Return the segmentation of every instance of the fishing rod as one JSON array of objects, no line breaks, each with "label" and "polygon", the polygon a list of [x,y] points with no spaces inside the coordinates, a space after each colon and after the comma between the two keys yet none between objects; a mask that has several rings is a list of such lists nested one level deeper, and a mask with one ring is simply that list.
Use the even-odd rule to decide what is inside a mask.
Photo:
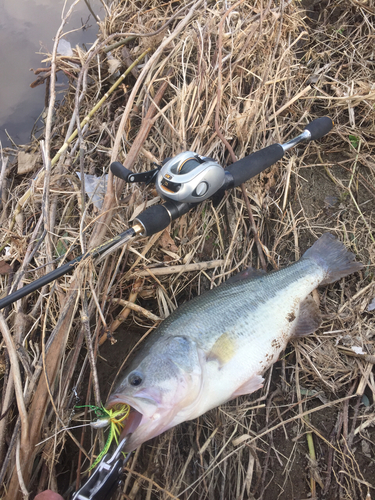
[{"label": "fishing rod", "polygon": [[173,220],[177,219],[205,200],[210,198],[222,196],[226,190],[234,188],[255,176],[275,163],[283,157],[285,152],[303,141],[309,142],[320,139],[332,129],[333,121],[328,117],[320,117],[308,124],[300,135],[283,144],[274,144],[251,154],[224,168],[212,158],[202,156],[190,151],[185,151],[172,158],[167,158],[162,164],[152,171],[135,173],[127,169],[119,162],[113,162],[110,167],[113,174],[128,183],[142,182],[147,183],[154,182],[157,191],[166,203],[151,206],[136,217],[132,227],[100,245],[88,251],[33,282],[0,300],[0,309],[5,307],[48,284],[73,270],[77,264],[89,258],[101,257],[102,258],[137,235],[150,236],[165,229]]}]

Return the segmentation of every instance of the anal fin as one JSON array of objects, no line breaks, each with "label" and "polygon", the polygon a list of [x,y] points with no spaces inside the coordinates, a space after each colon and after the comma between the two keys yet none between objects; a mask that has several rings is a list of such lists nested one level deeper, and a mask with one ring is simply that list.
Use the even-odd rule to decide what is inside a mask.
[{"label": "anal fin", "polygon": [[322,321],[321,314],[319,309],[316,303],[312,297],[308,296],[300,305],[300,309],[293,333],[293,337],[301,337],[306,336],[315,332],[319,327]]},{"label": "anal fin", "polygon": [[263,387],[264,378],[260,375],[255,375],[245,382],[239,387],[238,387],[232,395],[231,399],[235,398],[242,395],[250,394]]}]

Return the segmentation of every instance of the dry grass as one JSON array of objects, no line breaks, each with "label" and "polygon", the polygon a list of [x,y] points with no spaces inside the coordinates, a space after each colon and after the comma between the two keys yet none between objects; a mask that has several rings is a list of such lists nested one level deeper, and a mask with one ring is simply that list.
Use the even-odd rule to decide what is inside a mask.
[{"label": "dry grass", "polygon": [[[375,141],[374,34],[375,11],[370,1],[329,1],[322,5],[267,1],[211,2],[113,1],[95,46],[87,53],[77,47],[70,59],[51,54],[51,96],[43,142],[30,144],[30,152],[39,156],[34,172],[16,176],[16,163],[1,170],[3,212],[0,216],[3,254],[6,245],[8,263],[16,273],[0,274],[0,283],[4,293],[30,282],[57,266],[56,257],[71,249],[75,255],[126,229],[135,212],[157,196],[151,188],[140,185],[125,186],[109,175],[107,195],[100,213],[82,193],[75,171],[101,175],[116,158],[136,172],[187,149],[215,158],[224,165],[232,162],[224,138],[239,158],[275,142],[283,142],[298,134],[309,120],[327,114],[335,120],[335,130],[320,142],[295,149],[280,162],[245,185],[268,270],[284,266],[298,258],[319,235],[328,230],[338,235],[366,266],[362,273],[318,291],[324,324],[314,336],[292,343],[280,361],[267,373],[265,388],[250,397],[243,397],[166,433],[136,452],[120,498],[251,499],[316,497],[362,499],[375,488],[374,445],[374,316],[366,310],[373,297]],[[5,499],[18,498],[20,481],[24,495],[49,486],[64,491],[82,476],[75,469],[85,470],[84,458],[99,450],[95,435],[61,430],[78,422],[73,421],[75,401],[97,403],[107,398],[106,364],[99,355],[112,356],[117,346],[97,346],[124,324],[119,338],[139,325],[144,333],[186,299],[216,285],[247,266],[261,267],[261,257],[252,235],[248,209],[240,189],[227,194],[216,209],[209,201],[174,223],[168,232],[132,242],[95,265],[95,261],[6,309],[0,327],[5,336],[2,345],[2,405],[0,427],[0,460]],[[107,64],[108,46],[128,37],[128,44],[111,48],[111,55],[120,61],[121,70],[140,56],[143,62],[119,85],[65,148],[61,149],[77,125],[74,109],[82,121],[113,83]],[[70,75],[70,88],[61,106],[54,108],[53,75],[57,69]],[[181,266],[173,274],[164,274],[160,267]],[[127,337],[128,350],[137,342],[137,334]],[[124,301],[138,302],[138,307],[127,308]],[[366,353],[355,355],[353,345]],[[45,167],[35,181],[37,168]],[[18,475],[13,465],[20,463]]]}]

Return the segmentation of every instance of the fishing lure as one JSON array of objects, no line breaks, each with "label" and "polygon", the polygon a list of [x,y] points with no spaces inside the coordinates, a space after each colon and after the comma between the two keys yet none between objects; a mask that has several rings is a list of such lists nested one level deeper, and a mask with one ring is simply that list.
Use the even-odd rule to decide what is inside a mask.
[{"label": "fishing lure", "polygon": [[90,426],[96,429],[104,428],[109,426],[109,432],[107,440],[104,447],[88,470],[89,472],[97,466],[108,451],[113,440],[118,444],[118,438],[124,426],[123,422],[129,416],[130,410],[130,406],[126,404],[118,404],[108,410],[102,406],[98,407],[99,406],[89,405],[78,406],[75,408],[80,408],[87,407],[94,411],[98,419],[90,423]]}]

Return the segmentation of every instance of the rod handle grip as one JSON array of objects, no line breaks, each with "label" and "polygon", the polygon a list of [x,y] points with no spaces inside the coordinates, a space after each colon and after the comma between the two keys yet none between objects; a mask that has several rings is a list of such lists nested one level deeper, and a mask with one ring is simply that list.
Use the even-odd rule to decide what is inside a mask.
[{"label": "rod handle grip", "polygon": [[321,138],[329,132],[333,127],[334,123],[330,117],[324,116],[326,117],[321,117],[314,120],[304,128],[309,131],[311,135],[311,140],[317,140]]},{"label": "rod handle grip", "polygon": [[189,211],[195,205],[181,202],[176,202],[172,200],[168,200],[162,205],[153,205],[137,216],[134,221],[135,224],[141,224],[143,230],[141,233],[142,236],[150,236],[165,229],[171,222]]},{"label": "rod handle grip", "polygon": [[274,144],[255,152],[226,167],[226,170],[232,175],[234,183],[231,187],[236,187],[258,174],[282,158],[284,154],[284,150],[280,144]]}]

